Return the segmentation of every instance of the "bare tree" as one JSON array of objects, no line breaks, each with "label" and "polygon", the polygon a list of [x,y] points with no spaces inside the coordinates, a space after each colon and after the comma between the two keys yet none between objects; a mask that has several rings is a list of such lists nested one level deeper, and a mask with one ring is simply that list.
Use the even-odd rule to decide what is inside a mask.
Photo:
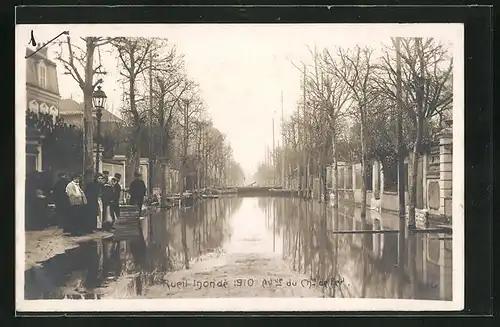
[{"label": "bare tree", "polygon": [[188,158],[190,141],[196,134],[196,126],[194,122],[199,118],[200,114],[204,111],[203,102],[198,96],[197,89],[194,89],[181,99],[180,108],[180,114],[178,122],[182,132],[182,151],[181,160],[182,190],[185,191],[186,185],[186,165]]},{"label": "bare tree", "polygon": [[367,137],[367,117],[369,114],[370,104],[376,95],[373,81],[373,74],[375,67],[371,61],[373,50],[367,47],[362,48],[357,46],[352,50],[345,50],[339,47],[337,54],[341,63],[333,67],[336,73],[346,84],[350,93],[350,98],[354,103],[355,108],[352,112],[354,117],[360,122],[361,155],[362,201],[361,216],[362,220],[366,218],[366,205],[367,189],[366,185],[367,179],[367,147],[366,143]]},{"label": "bare tree", "polygon": [[145,38],[128,38],[122,37],[117,39],[111,44],[116,48],[121,65],[120,75],[124,78],[124,83],[128,84],[128,90],[124,92],[128,99],[128,107],[124,113],[134,129],[129,140],[128,151],[127,155],[129,171],[127,171],[127,180],[131,179],[133,172],[137,171],[140,161],[140,150],[142,127],[144,123],[144,119],[138,109],[137,104],[138,100],[136,96],[137,88],[137,83],[142,73],[149,67],[147,62],[149,53],[153,44],[153,40]]},{"label": "bare tree", "polygon": [[[418,161],[422,150],[422,142],[429,132],[429,124],[434,117],[438,117],[440,122],[451,109],[453,97],[451,80],[452,80],[453,59],[449,55],[448,50],[444,45],[437,42],[432,38],[401,38],[401,45],[400,56],[402,60],[402,71],[403,107],[411,123],[410,138],[412,146],[410,184],[409,188],[408,223],[409,227],[415,227],[415,211],[417,199],[417,187]],[[396,72],[394,68],[395,63],[387,51],[384,60],[384,66],[388,75],[387,84],[382,86],[386,94],[395,99],[393,88]]]},{"label": "bare tree", "polygon": [[173,70],[172,63],[176,55],[175,48],[167,49],[167,40],[159,38],[132,37],[132,38],[121,37],[113,39],[112,44],[117,52],[121,67],[120,74],[123,78],[123,83],[127,84],[127,89],[124,93],[128,101],[128,105],[124,110],[124,114],[133,129],[132,135],[129,139],[129,152],[127,156],[129,163],[129,168],[128,175],[132,175],[138,168],[140,162],[142,139],[147,119],[147,114],[153,108],[148,108],[145,104],[146,97],[138,97],[138,94],[142,93],[139,87],[146,84],[146,79],[144,76],[146,72],[169,72]]},{"label": "bare tree", "polygon": [[220,160],[218,157],[221,148],[225,141],[225,135],[223,134],[217,129],[212,126],[210,126],[206,129],[203,147],[204,159],[205,172],[206,178],[210,178],[211,183],[216,183],[216,174],[212,174],[217,171]]},{"label": "bare tree", "polygon": [[[350,91],[347,84],[337,73],[338,67],[338,61],[334,59],[328,50],[324,49],[321,56],[315,48],[314,51],[309,50],[314,60],[314,65],[310,71],[308,84],[311,95],[311,101],[315,102],[320,112],[320,117],[327,118],[326,120],[329,124],[333,164],[333,172],[332,185],[334,197],[333,207],[338,207],[338,158],[336,148],[338,135],[340,130],[339,126],[343,117],[348,113],[349,107]],[[325,135],[325,145],[327,144]]]},{"label": "bare tree", "polygon": [[[83,124],[84,128],[83,132],[84,138],[84,158],[83,166],[84,180],[87,184],[92,178],[93,172],[93,110],[92,97],[95,87],[102,82],[102,78],[94,82],[94,77],[99,74],[103,74],[102,67],[100,63],[95,67],[95,51],[100,47],[109,43],[113,39],[100,37],[90,37],[80,38],[85,44],[85,48],[80,47],[73,43],[68,35],[65,41],[60,42],[60,50],[57,56],[57,60],[62,62],[66,74],[70,75],[77,83],[81,90],[83,91],[84,101]],[[66,44],[68,53],[66,58],[63,48]]]},{"label": "bare tree", "polygon": [[167,147],[171,142],[174,135],[173,128],[176,116],[179,114],[180,102],[183,95],[191,88],[193,83],[185,78],[186,77],[178,72],[174,74],[170,73],[158,72],[155,77],[156,83],[153,93],[155,104],[153,110],[153,114],[158,124],[160,136],[159,153],[161,164],[161,172],[160,185],[163,202],[165,199],[166,191],[165,174],[166,176],[165,165],[169,160],[166,156],[169,151]]}]

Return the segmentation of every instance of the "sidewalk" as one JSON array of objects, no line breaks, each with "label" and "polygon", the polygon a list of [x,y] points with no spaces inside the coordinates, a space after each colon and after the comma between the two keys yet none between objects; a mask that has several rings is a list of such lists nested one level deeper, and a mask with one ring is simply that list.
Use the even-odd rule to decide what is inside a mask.
[{"label": "sidewalk", "polygon": [[97,239],[110,237],[114,234],[107,232],[101,231],[79,237],[64,235],[63,230],[58,227],[49,227],[49,228],[37,231],[25,231],[25,270],[38,266],[45,261],[68,250],[76,247],[81,243]]}]

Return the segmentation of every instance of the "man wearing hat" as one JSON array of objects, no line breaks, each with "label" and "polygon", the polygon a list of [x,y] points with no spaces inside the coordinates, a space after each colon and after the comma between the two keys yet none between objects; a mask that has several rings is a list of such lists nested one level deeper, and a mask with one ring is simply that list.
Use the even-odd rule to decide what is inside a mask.
[{"label": "man wearing hat", "polygon": [[105,183],[109,182],[109,171],[103,171],[102,174],[103,174]]},{"label": "man wearing hat", "polygon": [[122,188],[120,183],[122,175],[119,173],[115,173],[114,176],[116,183],[112,186],[114,187],[115,201],[111,208],[114,213],[115,217],[118,218],[120,214],[120,204],[119,206],[121,196]]},{"label": "man wearing hat", "polygon": [[137,172],[135,173],[134,174],[134,179],[131,183],[129,188],[130,198],[130,204],[133,205],[137,205],[139,208],[139,212],[143,211],[142,210],[142,207],[146,193],[146,187],[144,182],[141,178],[141,174]]}]

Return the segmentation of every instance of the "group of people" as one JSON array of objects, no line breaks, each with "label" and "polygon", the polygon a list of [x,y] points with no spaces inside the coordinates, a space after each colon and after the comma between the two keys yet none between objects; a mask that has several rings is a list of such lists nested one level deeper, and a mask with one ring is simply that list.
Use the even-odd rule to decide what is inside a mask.
[{"label": "group of people", "polygon": [[[70,181],[65,173],[59,174],[59,178],[53,188],[52,193],[56,211],[64,231],[72,235],[77,236],[93,232],[102,229],[110,231],[114,229],[116,221],[120,214],[120,200],[122,189],[120,182],[122,176],[118,173],[111,177],[107,171],[95,175],[92,181],[82,188],[82,176],[77,173],[72,175]],[[130,197],[130,204],[138,205],[141,210],[144,197],[146,192],[146,188],[144,183],[140,178],[140,174],[136,173],[134,181],[131,184],[129,189]]]}]

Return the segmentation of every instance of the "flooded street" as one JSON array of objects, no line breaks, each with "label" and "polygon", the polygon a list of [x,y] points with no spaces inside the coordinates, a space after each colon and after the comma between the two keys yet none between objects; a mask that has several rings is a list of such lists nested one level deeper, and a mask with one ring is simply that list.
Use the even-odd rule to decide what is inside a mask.
[{"label": "flooded street", "polygon": [[153,298],[240,297],[324,297],[350,298],[394,298],[452,300],[452,238],[449,234],[400,232],[398,216],[368,210],[366,222],[360,220],[360,208],[343,204],[338,210],[320,203],[288,198],[229,197],[205,200],[193,208],[176,208],[166,211],[159,211],[139,222],[136,235],[118,236],[84,243],[25,272],[25,299]]}]

